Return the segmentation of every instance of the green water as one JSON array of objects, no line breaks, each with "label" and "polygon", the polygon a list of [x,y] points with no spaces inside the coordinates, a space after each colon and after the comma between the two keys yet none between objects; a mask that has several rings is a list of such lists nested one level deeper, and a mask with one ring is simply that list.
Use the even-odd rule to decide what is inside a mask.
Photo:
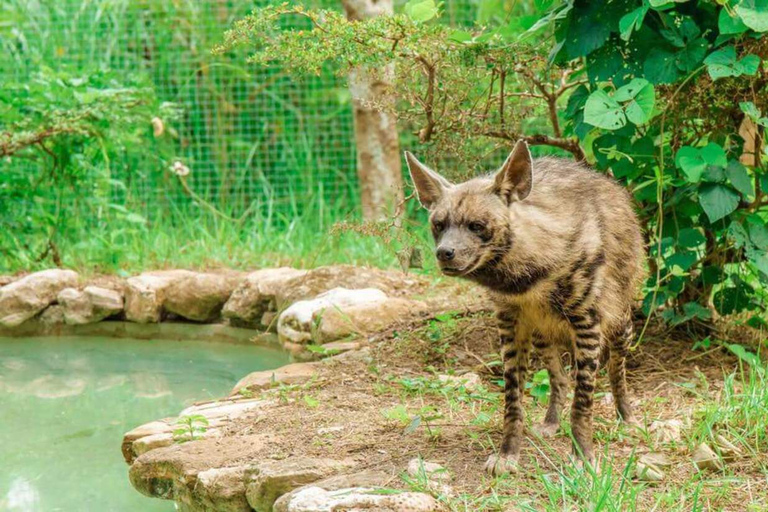
[{"label": "green water", "polygon": [[174,510],[172,502],[144,497],[130,487],[120,447],[123,433],[151,420],[174,415],[194,401],[225,395],[238,380],[249,372],[278,367],[286,362],[287,357],[279,351],[254,346],[195,341],[151,341],[94,337],[42,337],[38,338],[0,338],[0,511],[146,512]]}]

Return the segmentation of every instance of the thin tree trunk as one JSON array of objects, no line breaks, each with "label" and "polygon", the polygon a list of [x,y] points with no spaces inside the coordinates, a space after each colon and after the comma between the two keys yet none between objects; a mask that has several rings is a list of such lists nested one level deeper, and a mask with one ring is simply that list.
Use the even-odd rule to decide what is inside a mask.
[{"label": "thin tree trunk", "polygon": [[[380,220],[392,214],[403,199],[403,184],[398,135],[395,116],[384,93],[389,85],[394,71],[391,67],[372,74],[362,70],[352,72],[348,80],[354,107],[354,123],[357,152],[357,171],[359,179],[363,218],[367,220]],[[393,11],[392,0],[341,0],[347,16],[351,20],[360,20],[382,15],[391,15]]]}]

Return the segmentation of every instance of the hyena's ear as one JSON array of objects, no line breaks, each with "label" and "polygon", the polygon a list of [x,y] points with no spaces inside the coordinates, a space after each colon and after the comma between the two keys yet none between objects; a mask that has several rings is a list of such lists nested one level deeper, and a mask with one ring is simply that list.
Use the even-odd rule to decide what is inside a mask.
[{"label": "hyena's ear", "polygon": [[504,163],[495,176],[494,187],[494,191],[508,204],[516,200],[524,200],[529,194],[532,187],[532,158],[527,143],[523,140],[519,140],[516,144]]},{"label": "hyena's ear", "polygon": [[409,152],[405,150],[405,156],[410,175],[416,189],[419,201],[424,208],[430,209],[442,196],[446,189],[450,188],[453,185],[447,180],[417,160],[415,156]]}]

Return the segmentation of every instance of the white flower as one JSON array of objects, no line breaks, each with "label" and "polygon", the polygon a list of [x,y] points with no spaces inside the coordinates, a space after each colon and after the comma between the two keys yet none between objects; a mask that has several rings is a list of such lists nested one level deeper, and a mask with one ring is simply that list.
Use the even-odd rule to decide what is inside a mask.
[{"label": "white flower", "polygon": [[177,176],[184,177],[190,174],[190,169],[180,161],[176,160],[170,168],[170,170],[176,174]]}]

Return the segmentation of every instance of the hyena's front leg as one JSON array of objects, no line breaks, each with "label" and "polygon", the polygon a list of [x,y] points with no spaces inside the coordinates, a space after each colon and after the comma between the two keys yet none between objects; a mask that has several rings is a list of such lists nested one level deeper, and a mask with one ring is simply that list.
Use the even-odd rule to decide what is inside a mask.
[{"label": "hyena's front leg", "polygon": [[496,475],[511,471],[516,469],[522,442],[524,423],[524,415],[522,403],[523,392],[526,376],[530,345],[530,341],[519,325],[516,311],[499,311],[498,316],[505,387],[505,402],[502,439],[498,454],[492,454],[486,463],[485,470],[490,473]]},{"label": "hyena's front leg", "polygon": [[556,434],[560,426],[559,416],[568,393],[568,379],[562,367],[560,352],[561,348],[557,343],[545,338],[538,332],[534,332],[532,338],[533,344],[543,361],[548,372],[550,385],[550,399],[548,408],[543,422],[534,429],[543,437],[551,437]]},{"label": "hyena's front leg", "polygon": [[593,309],[589,309],[585,313],[574,315],[569,318],[575,334],[576,383],[571,413],[571,423],[574,440],[574,452],[582,457],[587,462],[594,465],[593,436],[592,423],[593,397],[600,354],[601,338],[601,328],[599,314]]}]

